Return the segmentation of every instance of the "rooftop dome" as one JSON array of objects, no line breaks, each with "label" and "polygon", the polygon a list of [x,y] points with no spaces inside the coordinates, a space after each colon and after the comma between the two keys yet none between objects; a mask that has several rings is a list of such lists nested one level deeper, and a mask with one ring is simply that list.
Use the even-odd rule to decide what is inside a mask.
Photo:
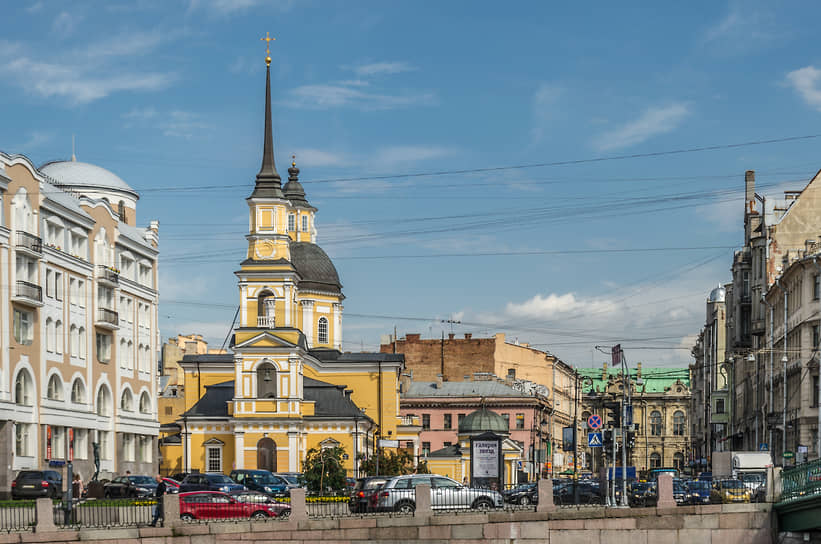
[{"label": "rooftop dome", "polygon": [[301,277],[299,289],[313,289],[340,293],[342,287],[336,269],[328,255],[318,245],[308,242],[290,242],[291,262]]},{"label": "rooftop dome", "polygon": [[707,302],[711,303],[720,302],[725,302],[726,298],[726,291],[723,287],[719,285],[710,292]]},{"label": "rooftop dome", "polygon": [[487,432],[489,431],[497,433],[508,434],[509,428],[507,420],[500,415],[483,407],[465,416],[461,423],[459,423],[458,430],[460,434],[467,434]]},{"label": "rooftop dome", "polygon": [[129,193],[138,198],[136,191],[115,174],[101,167],[87,163],[74,161],[55,161],[43,165],[40,170],[60,184],[71,187],[96,188],[103,190],[112,190]]}]

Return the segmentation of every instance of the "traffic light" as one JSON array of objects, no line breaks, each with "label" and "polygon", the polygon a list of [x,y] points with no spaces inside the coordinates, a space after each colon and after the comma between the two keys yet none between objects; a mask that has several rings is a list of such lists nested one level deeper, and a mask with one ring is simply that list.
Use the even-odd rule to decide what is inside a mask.
[{"label": "traffic light", "polygon": [[633,449],[635,446],[635,439],[636,435],[635,431],[628,431],[627,433],[627,437],[626,444],[628,448]]},{"label": "traffic light", "polygon": [[605,455],[609,455],[612,451],[613,440],[612,431],[609,429],[602,429],[602,449]]},{"label": "traffic light", "polygon": [[621,426],[621,405],[618,403],[614,403],[606,405],[606,411],[607,421],[606,426],[612,428],[616,428]]}]

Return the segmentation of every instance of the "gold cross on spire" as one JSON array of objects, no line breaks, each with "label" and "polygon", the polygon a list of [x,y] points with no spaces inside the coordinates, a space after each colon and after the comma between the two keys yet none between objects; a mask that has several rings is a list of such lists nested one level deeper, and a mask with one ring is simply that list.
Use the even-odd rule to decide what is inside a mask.
[{"label": "gold cross on spire", "polygon": [[266,43],[266,65],[269,66],[271,62],[270,51],[269,45],[271,41],[275,41],[275,38],[273,38],[269,36],[269,32],[266,32],[266,37],[262,38],[260,38],[261,41],[265,41]]}]

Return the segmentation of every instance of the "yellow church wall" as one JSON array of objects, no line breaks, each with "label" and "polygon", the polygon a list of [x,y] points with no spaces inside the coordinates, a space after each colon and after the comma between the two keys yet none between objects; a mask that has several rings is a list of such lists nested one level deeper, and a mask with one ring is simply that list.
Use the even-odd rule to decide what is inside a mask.
[{"label": "yellow church wall", "polygon": [[170,475],[183,471],[184,467],[182,461],[182,445],[170,444],[164,444],[162,447],[162,459],[159,468],[161,474],[166,475]]},{"label": "yellow church wall", "polygon": [[222,449],[222,471],[226,474],[231,471],[234,466],[235,450],[234,437],[232,433],[207,431],[205,432],[193,432],[190,439],[191,447],[191,464],[190,469],[196,469],[202,472],[207,472],[206,460],[205,456],[207,447],[204,443],[210,439],[215,438],[223,442]]},{"label": "yellow church wall", "polygon": [[196,374],[196,369],[192,372],[185,372],[184,377],[184,400],[186,409],[190,409],[206,392],[206,386],[229,381],[234,379],[234,374],[227,372],[210,372],[200,371],[199,375]]}]

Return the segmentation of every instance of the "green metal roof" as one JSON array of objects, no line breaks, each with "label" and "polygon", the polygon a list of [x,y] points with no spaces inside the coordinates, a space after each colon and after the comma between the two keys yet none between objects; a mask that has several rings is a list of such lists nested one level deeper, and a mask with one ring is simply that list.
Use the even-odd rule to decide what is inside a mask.
[{"label": "green metal roof", "polygon": [[[689,388],[690,386],[690,376],[688,368],[649,368],[643,367],[641,373],[641,377],[645,385],[639,387],[639,391],[643,391],[646,393],[663,393],[666,389],[671,387],[678,379]],[[597,391],[604,391],[607,384],[607,378],[602,379],[603,370],[600,368],[578,368],[577,371],[581,376],[591,378],[593,382],[593,388]],[[621,369],[608,368],[607,372],[607,376],[616,378],[621,376]],[[637,377],[637,369],[629,369],[630,378],[634,381]]]}]

